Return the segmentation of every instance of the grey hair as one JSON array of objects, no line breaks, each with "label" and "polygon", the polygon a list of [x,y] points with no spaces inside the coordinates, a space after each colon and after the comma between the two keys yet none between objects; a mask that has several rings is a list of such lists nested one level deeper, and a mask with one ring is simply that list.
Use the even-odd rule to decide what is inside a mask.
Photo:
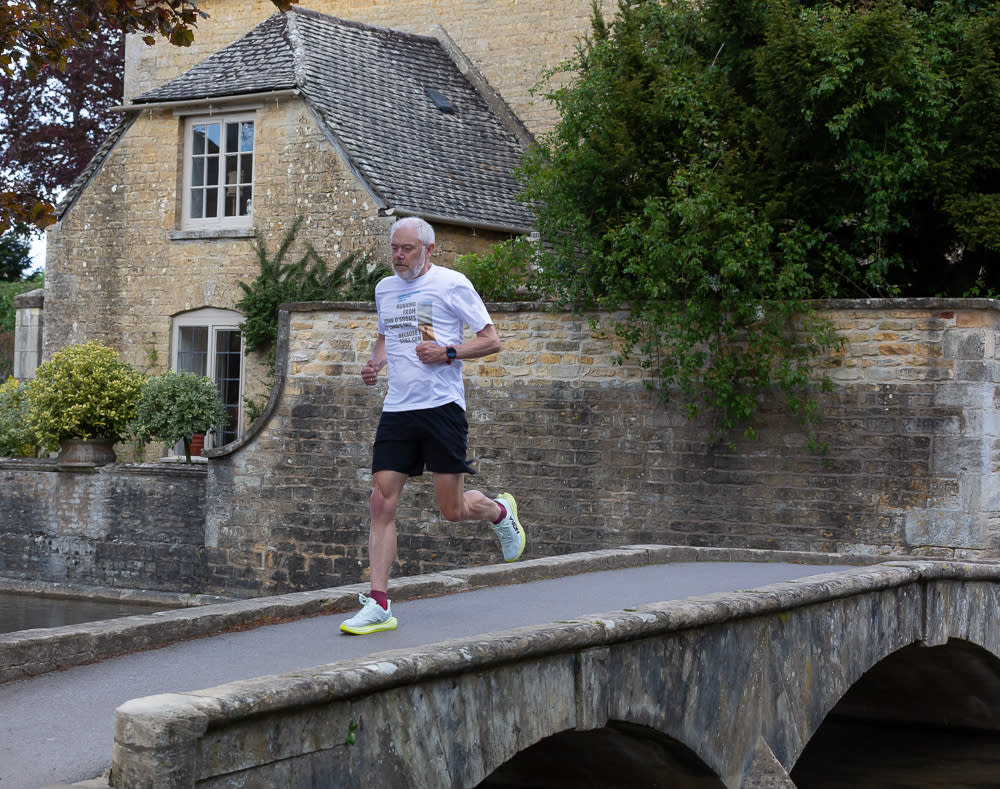
[{"label": "grey hair", "polygon": [[397,230],[403,227],[412,227],[416,232],[418,239],[425,248],[430,245],[435,243],[435,233],[433,227],[427,222],[421,218],[413,216],[409,216],[400,219],[393,224],[390,233],[390,244]]}]

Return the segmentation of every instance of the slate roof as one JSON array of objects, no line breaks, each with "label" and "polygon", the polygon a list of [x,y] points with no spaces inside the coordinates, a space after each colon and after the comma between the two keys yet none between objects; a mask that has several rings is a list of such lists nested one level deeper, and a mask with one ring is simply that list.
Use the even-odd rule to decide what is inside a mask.
[{"label": "slate roof", "polygon": [[[355,170],[378,200],[401,215],[409,213],[472,225],[526,231],[533,224],[530,209],[514,199],[519,187],[510,172],[518,165],[524,147],[467,78],[436,39],[346,21],[294,6],[289,12],[275,14],[238,41],[216,53],[173,80],[136,98],[133,104],[199,100],[298,89]],[[452,112],[440,110],[428,91],[436,92],[451,105]]]}]

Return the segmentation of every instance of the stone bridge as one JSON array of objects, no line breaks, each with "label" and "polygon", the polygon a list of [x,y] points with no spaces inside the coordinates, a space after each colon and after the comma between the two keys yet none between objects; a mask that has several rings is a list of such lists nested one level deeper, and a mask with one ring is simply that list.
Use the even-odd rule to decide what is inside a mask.
[{"label": "stone bridge", "polygon": [[793,787],[791,773],[804,749],[830,717],[970,727],[991,732],[1000,730],[1000,564],[895,561],[737,593],[688,599],[442,643],[415,651],[399,651],[189,693],[154,696],[127,702],[116,713],[113,785],[119,787],[491,787],[525,785],[517,778],[543,764],[563,779],[550,785],[536,779],[531,786],[582,785],[572,776],[603,769],[609,780],[588,785],[666,785],[674,787]]}]

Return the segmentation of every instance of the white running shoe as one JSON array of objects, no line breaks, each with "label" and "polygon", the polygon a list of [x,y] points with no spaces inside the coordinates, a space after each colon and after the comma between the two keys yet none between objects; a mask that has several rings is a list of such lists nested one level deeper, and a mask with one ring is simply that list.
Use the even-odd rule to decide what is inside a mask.
[{"label": "white running shoe", "polygon": [[398,621],[391,613],[391,603],[387,609],[383,609],[374,598],[364,594],[359,594],[359,601],[362,605],[362,610],[341,624],[340,628],[341,632],[357,635],[364,635],[382,631],[388,631],[396,629]]},{"label": "white running shoe", "polygon": [[516,501],[511,494],[506,492],[499,495],[495,501],[506,509],[506,516],[498,523],[493,525],[494,530],[500,542],[505,560],[509,562],[517,560],[523,553],[526,543],[526,536],[523,528],[518,519]]}]

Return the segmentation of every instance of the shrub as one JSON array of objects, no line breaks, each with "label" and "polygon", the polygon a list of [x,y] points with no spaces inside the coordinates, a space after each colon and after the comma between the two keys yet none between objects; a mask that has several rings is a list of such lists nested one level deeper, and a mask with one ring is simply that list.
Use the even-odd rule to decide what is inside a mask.
[{"label": "shrub", "polygon": [[453,267],[468,278],[484,301],[505,302],[536,299],[542,297],[542,291],[534,274],[533,264],[538,246],[522,236],[493,245],[485,254],[473,253],[458,256]]},{"label": "shrub", "polygon": [[128,435],[129,426],[135,416],[139,397],[145,376],[120,359],[112,349],[94,341],[68,346],[38,367],[35,378],[28,383],[28,420],[45,449],[56,449],[61,440],[71,438],[109,438],[117,441]]},{"label": "shrub", "polygon": [[143,385],[132,430],[141,441],[156,440],[171,445],[183,440],[187,462],[191,463],[190,442],[192,435],[222,428],[228,420],[229,415],[218,395],[216,384],[209,378],[187,371],[178,372],[169,370],[161,375],[151,378]]},{"label": "shrub", "polygon": [[11,457],[32,457],[37,454],[38,441],[28,419],[27,384],[10,378],[0,386],[0,456]]}]

